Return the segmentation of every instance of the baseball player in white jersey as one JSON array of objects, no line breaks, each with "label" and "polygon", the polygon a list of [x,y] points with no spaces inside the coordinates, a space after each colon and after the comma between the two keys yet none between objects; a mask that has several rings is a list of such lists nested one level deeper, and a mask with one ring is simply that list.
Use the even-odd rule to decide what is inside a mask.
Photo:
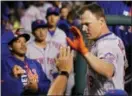
[{"label": "baseball player in white jersey", "polygon": [[[47,13],[46,15],[48,26],[48,31],[46,40],[47,42],[47,47],[49,47],[48,53],[53,55],[50,55],[50,57],[54,59],[55,59],[59,53],[61,45],[62,46],[67,46],[66,35],[64,32],[65,31],[63,31],[57,27],[57,23],[58,23],[60,16],[59,18],[60,11],[59,9],[54,7],[51,7],[47,9]],[[74,72],[72,72],[69,77],[67,87],[65,95],[66,93],[66,95],[70,95],[73,87],[74,85]],[[52,65],[52,68],[51,73],[54,74],[52,73],[56,73],[56,68],[55,63],[52,63],[51,67]]]},{"label": "baseball player in white jersey", "polygon": [[92,47],[90,51],[92,53],[99,58],[114,65],[114,74],[112,78],[107,80],[106,77],[102,76],[98,74],[91,68],[88,69],[87,78],[87,84],[89,84],[90,85],[85,89],[86,95],[88,91],[88,94],[102,95],[106,92],[111,89],[120,89],[124,90],[124,67],[125,61],[127,65],[127,61],[126,59],[124,46],[122,42],[119,37],[115,36],[116,35],[111,32],[110,33],[103,35],[98,39],[97,40]]},{"label": "baseball player in white jersey", "polygon": [[[51,14],[56,14],[54,12],[52,12],[52,10],[50,9],[50,12],[48,11],[47,12],[49,12],[48,15],[47,15],[48,17],[47,17],[47,21],[50,22],[50,24],[48,24],[48,30],[49,32],[48,31],[46,36],[46,40],[45,41],[46,41],[46,46],[43,47],[43,48],[41,48],[37,46],[37,47],[34,41],[28,44],[28,51],[27,51],[27,55],[29,58],[32,58],[32,59],[38,59],[38,62],[41,64],[42,64],[42,67],[44,71],[47,74],[47,76],[52,82],[58,74],[58,70],[57,71],[56,64],[55,64],[55,58],[57,58],[58,53],[59,54],[60,48],[61,46],[67,46],[66,37],[65,33],[62,30],[56,27],[56,25],[54,26],[55,27],[55,30],[52,30],[52,33],[50,29],[51,27],[49,27],[50,26],[50,24],[53,24],[57,22],[56,19],[58,18],[58,15],[57,16],[55,16],[55,19],[53,20],[51,19],[53,17],[54,18]],[[74,73],[70,74],[69,79],[68,79],[67,89],[66,89],[66,94],[69,95],[71,94],[71,91],[74,85]],[[59,11],[56,9],[55,10],[53,9],[53,11],[56,11],[57,10],[57,12],[56,13]],[[48,18],[50,18],[51,21],[53,21],[51,23]],[[38,26],[39,24],[38,25],[36,20],[36,25]],[[39,27],[43,27],[43,26],[39,26]],[[43,36],[41,35],[41,36]],[[40,57],[38,58],[38,57]],[[51,12],[51,13],[50,12]],[[49,14],[50,13],[50,14]],[[50,18],[51,17],[51,18]],[[53,22],[53,23],[52,23]],[[35,24],[34,25],[35,25]],[[34,28],[33,28],[34,29]],[[43,37],[44,38],[44,37]],[[34,55],[33,55],[34,54]]]},{"label": "baseball player in white jersey", "polygon": [[87,39],[95,41],[94,42],[94,43],[90,49],[87,48],[83,40],[83,38],[79,29],[73,26],[72,28],[71,26],[71,30],[75,35],[77,37],[72,40],[67,37],[67,40],[70,46],[81,53],[87,61],[88,66],[87,75],[87,83],[86,87],[84,91],[84,95],[92,95],[90,96],[97,95],[103,95],[108,91],[112,89],[117,89],[124,90],[124,73],[125,65],[127,68],[127,61],[126,59],[124,46],[120,38],[116,37],[114,33],[110,32],[108,28],[105,20],[105,16],[102,8],[96,4],[91,4],[87,6],[84,6],[81,11],[81,21],[83,29],[85,32]]}]

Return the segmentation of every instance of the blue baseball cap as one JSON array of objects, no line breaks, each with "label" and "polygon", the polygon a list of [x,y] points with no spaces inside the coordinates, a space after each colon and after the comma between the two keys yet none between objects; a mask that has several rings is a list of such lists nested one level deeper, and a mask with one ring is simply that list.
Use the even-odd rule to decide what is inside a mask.
[{"label": "blue baseball cap", "polygon": [[43,21],[45,20],[38,20],[40,19],[33,21],[32,24],[32,31],[33,33],[35,29],[39,28],[43,28],[44,26],[44,28],[49,26]]},{"label": "blue baseball cap", "polygon": [[55,15],[59,15],[60,11],[59,8],[53,7],[51,7],[47,9],[47,13],[46,17],[53,14]]},{"label": "blue baseball cap", "polygon": [[19,39],[20,37],[24,37],[26,39],[26,43],[30,38],[30,35],[25,33],[18,32],[17,31],[15,35],[9,35],[10,37],[10,41],[9,39],[8,45],[10,45],[15,41]]},{"label": "blue baseball cap", "polygon": [[107,92],[106,92],[104,96],[128,96],[127,92],[123,91],[125,90],[115,89],[117,90],[110,90]]}]

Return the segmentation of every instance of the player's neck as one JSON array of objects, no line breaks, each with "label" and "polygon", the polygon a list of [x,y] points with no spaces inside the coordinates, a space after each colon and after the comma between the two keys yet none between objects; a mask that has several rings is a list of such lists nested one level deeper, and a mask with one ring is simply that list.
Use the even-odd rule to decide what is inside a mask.
[{"label": "player's neck", "polygon": [[103,29],[102,27],[101,33],[99,37],[103,36],[104,35],[109,33],[110,31],[107,26],[108,25],[104,25]]},{"label": "player's neck", "polygon": [[45,48],[46,46],[46,41],[44,40],[40,42],[40,41],[35,40],[35,44],[41,48]]},{"label": "player's neck", "polygon": [[52,27],[51,26],[48,30],[52,32],[55,32],[56,28],[56,26]]},{"label": "player's neck", "polygon": [[22,61],[24,61],[25,57],[24,55],[20,55],[22,56],[15,54],[12,55],[14,56],[18,59]]}]

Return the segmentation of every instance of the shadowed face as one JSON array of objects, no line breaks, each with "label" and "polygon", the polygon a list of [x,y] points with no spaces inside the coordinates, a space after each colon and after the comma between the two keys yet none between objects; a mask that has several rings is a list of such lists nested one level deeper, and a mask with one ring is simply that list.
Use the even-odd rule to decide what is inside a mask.
[{"label": "shadowed face", "polygon": [[86,37],[89,39],[97,39],[99,37],[102,27],[102,21],[101,23],[102,20],[101,19],[97,19],[97,17],[92,13],[88,10],[84,12],[81,16],[81,20],[83,31],[85,31]]},{"label": "shadowed face", "polygon": [[39,41],[43,41],[47,38],[46,37],[48,31],[47,28],[37,28],[34,33],[35,39]]},{"label": "shadowed face", "polygon": [[68,13],[69,13],[68,8],[62,8],[61,11],[61,17],[65,19],[67,19]]},{"label": "shadowed face", "polygon": [[26,43],[26,39],[23,37],[19,37],[18,39],[14,41],[10,47],[12,48],[12,51],[14,54],[24,56],[27,50]]},{"label": "shadowed face", "polygon": [[59,16],[54,14],[52,14],[47,17],[47,21],[49,26],[54,27],[57,25],[59,18]]}]

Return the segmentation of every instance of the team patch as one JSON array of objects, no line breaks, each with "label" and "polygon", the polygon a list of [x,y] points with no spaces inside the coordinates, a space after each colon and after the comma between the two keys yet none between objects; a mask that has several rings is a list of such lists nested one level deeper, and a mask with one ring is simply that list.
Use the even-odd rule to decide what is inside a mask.
[{"label": "team patch", "polygon": [[109,52],[110,53],[106,53],[103,58],[102,56],[100,59],[103,59],[108,62],[113,64],[115,60],[115,58],[114,54],[113,54]]}]

